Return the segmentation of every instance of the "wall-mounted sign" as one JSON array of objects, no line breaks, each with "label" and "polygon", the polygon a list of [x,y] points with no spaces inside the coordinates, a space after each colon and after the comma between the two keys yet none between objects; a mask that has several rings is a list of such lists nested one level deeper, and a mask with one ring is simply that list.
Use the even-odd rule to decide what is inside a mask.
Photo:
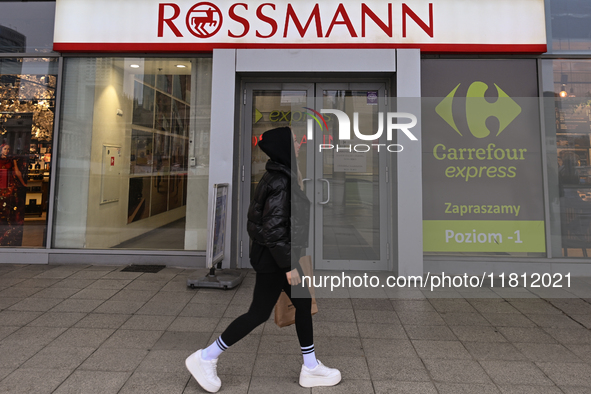
[{"label": "wall-mounted sign", "polygon": [[544,0],[489,0],[467,1],[463,0],[365,1],[260,1],[238,2],[230,0],[197,1],[192,0],[57,0],[54,45],[55,51],[116,51],[135,52],[156,51],[160,52],[209,51],[215,48],[418,48],[425,52],[546,52]]},{"label": "wall-mounted sign", "polygon": [[544,223],[542,160],[540,141],[539,103],[535,60],[447,60],[425,59],[422,63],[422,112],[424,252],[542,253],[546,251]]}]

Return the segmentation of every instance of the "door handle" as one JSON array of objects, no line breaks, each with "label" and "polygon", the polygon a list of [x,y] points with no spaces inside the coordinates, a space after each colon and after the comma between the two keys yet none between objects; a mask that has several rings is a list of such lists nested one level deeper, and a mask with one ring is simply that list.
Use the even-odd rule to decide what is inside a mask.
[{"label": "door handle", "polygon": [[328,180],[326,179],[320,179],[320,181],[325,182],[326,182],[327,186],[327,197],[326,201],[320,202],[319,203],[320,205],[324,205],[328,203],[330,200],[330,184]]}]

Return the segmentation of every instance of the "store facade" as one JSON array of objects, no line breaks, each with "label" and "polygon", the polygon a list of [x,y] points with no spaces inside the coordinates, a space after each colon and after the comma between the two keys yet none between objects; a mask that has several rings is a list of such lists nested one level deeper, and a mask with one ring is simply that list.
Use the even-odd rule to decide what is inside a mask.
[{"label": "store facade", "polygon": [[[232,203],[228,207],[224,267],[249,268],[245,214],[253,189],[264,171],[265,155],[255,146],[266,129],[290,126],[299,147],[298,163],[313,209],[310,253],[318,269],[388,271],[406,275],[436,272],[528,271],[590,273],[591,223],[591,192],[587,193],[591,126],[591,44],[586,6],[578,1],[523,0],[468,3],[456,0],[412,2],[290,2],[258,3],[171,1],[60,1],[54,2],[6,2],[0,20],[0,79],[2,143],[7,145],[5,187],[0,258],[5,263],[162,263],[175,266],[204,267],[208,247],[213,185],[228,182]],[[350,135],[345,134],[344,118],[350,120]]]}]

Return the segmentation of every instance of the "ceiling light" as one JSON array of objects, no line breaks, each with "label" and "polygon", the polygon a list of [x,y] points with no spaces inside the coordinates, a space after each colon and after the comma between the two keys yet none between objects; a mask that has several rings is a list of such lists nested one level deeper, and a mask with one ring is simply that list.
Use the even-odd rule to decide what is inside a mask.
[{"label": "ceiling light", "polygon": [[179,68],[186,68],[186,66],[182,64],[177,64],[176,67]]},{"label": "ceiling light", "polygon": [[140,65],[136,64],[131,64],[130,67],[133,68],[140,68]]}]

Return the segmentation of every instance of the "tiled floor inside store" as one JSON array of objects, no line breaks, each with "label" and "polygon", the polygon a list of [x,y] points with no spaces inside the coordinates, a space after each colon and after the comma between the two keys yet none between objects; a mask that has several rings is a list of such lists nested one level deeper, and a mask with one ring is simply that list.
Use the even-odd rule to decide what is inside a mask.
[{"label": "tiled floor inside store", "polygon": [[[454,393],[537,393],[591,393],[591,278],[575,278],[571,288],[558,292],[542,291],[535,293],[527,289],[480,288],[470,292],[448,289],[429,293],[418,290],[403,291],[395,289],[365,293],[358,289],[335,292],[332,298],[318,298],[319,313],[314,316],[316,353],[321,361],[342,371],[343,380],[337,387],[304,389],[297,384],[301,360],[294,326],[279,329],[271,319],[220,357],[218,372],[222,381],[221,393]],[[207,271],[167,268],[157,273],[120,272],[123,266],[53,265],[22,265],[0,264],[0,393],[166,393],[204,393],[185,369],[184,360],[189,354],[213,341],[233,319],[248,309],[255,276],[250,270],[241,286],[231,290],[186,288],[186,278],[203,276]]]}]

